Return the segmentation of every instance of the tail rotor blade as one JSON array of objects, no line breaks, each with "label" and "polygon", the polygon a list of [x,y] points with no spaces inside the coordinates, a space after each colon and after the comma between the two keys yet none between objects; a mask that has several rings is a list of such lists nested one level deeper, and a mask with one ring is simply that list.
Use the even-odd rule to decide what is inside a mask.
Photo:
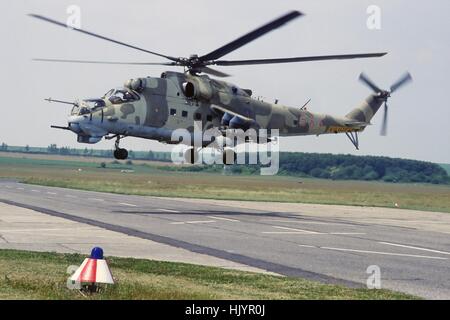
[{"label": "tail rotor blade", "polygon": [[384,109],[383,120],[380,134],[383,136],[386,136],[387,134],[387,130],[388,112],[388,107],[386,102],[384,105]]},{"label": "tail rotor blade", "polygon": [[364,83],[369,87],[375,92],[381,92],[382,90],[377,86],[374,83],[368,76],[363,73],[361,73],[359,77],[359,80]]},{"label": "tail rotor blade", "polygon": [[396,82],[390,87],[390,92],[392,93],[402,86],[411,81],[412,81],[412,77],[408,71],[404,76],[403,76]]},{"label": "tail rotor blade", "polygon": [[376,94],[377,92],[376,99],[379,101],[384,102],[384,111],[381,129],[380,133],[383,137],[387,135],[388,118],[388,108],[387,101],[393,92],[397,90],[409,82],[412,81],[412,77],[408,71],[403,76],[390,87],[390,91],[383,90],[376,86],[372,80],[368,76],[363,73],[360,74],[359,79],[362,82],[372,89]]}]

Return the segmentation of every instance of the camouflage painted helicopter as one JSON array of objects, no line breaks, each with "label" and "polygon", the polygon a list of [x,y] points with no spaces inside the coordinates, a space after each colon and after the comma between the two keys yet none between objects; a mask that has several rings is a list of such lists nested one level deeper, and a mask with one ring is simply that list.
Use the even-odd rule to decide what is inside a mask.
[{"label": "camouflage painted helicopter", "polygon": [[[168,71],[157,77],[136,78],[126,81],[123,87],[112,89],[100,98],[79,100],[74,102],[46,99],[50,101],[72,104],[73,108],[68,119],[68,126],[51,126],[55,128],[69,130],[77,134],[79,143],[96,143],[103,139],[116,139],[114,155],[116,159],[127,159],[128,151],[118,146],[121,138],[129,136],[155,140],[165,143],[179,143],[172,141],[172,134],[176,129],[184,128],[193,133],[195,121],[200,121],[203,129],[217,128],[220,135],[224,135],[228,130],[256,128],[278,129],[280,136],[315,135],[335,133],[345,133],[358,150],[358,132],[363,131],[383,103],[385,111],[383,120],[382,135],[386,133],[387,111],[387,100],[394,91],[412,79],[408,73],[392,86],[389,91],[383,90],[378,87],[362,73],[360,79],[374,91],[360,105],[342,117],[313,113],[306,109],[306,104],[300,108],[266,102],[253,98],[251,89],[243,89],[231,83],[210,78],[207,74],[222,78],[229,75],[210,67],[211,65],[224,66],[251,65],[342,59],[381,57],[387,53],[372,53],[248,60],[219,60],[220,58],[271,31],[302,15],[299,11],[292,11],[203,56],[192,55],[187,58],[169,56],[144,49],[82,29],[70,28],[75,31],[171,60],[163,63],[119,62],[71,60],[51,59],[33,59],[41,61],[83,63],[180,66],[185,68],[183,73]],[[40,15],[29,14],[33,17],[60,26],[69,28],[65,24]],[[193,160],[198,150],[193,147],[186,150],[186,158]]]}]

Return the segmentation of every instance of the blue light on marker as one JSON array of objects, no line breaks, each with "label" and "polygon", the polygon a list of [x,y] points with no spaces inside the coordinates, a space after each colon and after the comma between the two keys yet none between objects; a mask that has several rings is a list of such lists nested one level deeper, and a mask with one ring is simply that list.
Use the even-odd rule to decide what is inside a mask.
[{"label": "blue light on marker", "polygon": [[99,247],[94,247],[91,252],[91,257],[89,258],[94,259],[103,259],[103,249]]}]

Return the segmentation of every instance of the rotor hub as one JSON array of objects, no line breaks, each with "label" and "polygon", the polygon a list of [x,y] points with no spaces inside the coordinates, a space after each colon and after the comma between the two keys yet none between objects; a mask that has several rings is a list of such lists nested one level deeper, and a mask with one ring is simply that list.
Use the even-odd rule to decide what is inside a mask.
[{"label": "rotor hub", "polygon": [[381,90],[383,91],[378,92],[378,96],[382,99],[386,100],[391,96],[390,92],[386,90]]}]

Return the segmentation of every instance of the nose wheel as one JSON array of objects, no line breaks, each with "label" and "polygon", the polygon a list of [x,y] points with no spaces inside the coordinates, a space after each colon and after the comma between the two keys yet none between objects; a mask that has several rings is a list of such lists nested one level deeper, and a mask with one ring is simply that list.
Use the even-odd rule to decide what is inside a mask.
[{"label": "nose wheel", "polygon": [[120,138],[119,134],[116,138],[115,144],[114,157],[119,160],[123,160],[127,159],[128,155],[128,151],[126,149],[122,148],[119,147]]}]

